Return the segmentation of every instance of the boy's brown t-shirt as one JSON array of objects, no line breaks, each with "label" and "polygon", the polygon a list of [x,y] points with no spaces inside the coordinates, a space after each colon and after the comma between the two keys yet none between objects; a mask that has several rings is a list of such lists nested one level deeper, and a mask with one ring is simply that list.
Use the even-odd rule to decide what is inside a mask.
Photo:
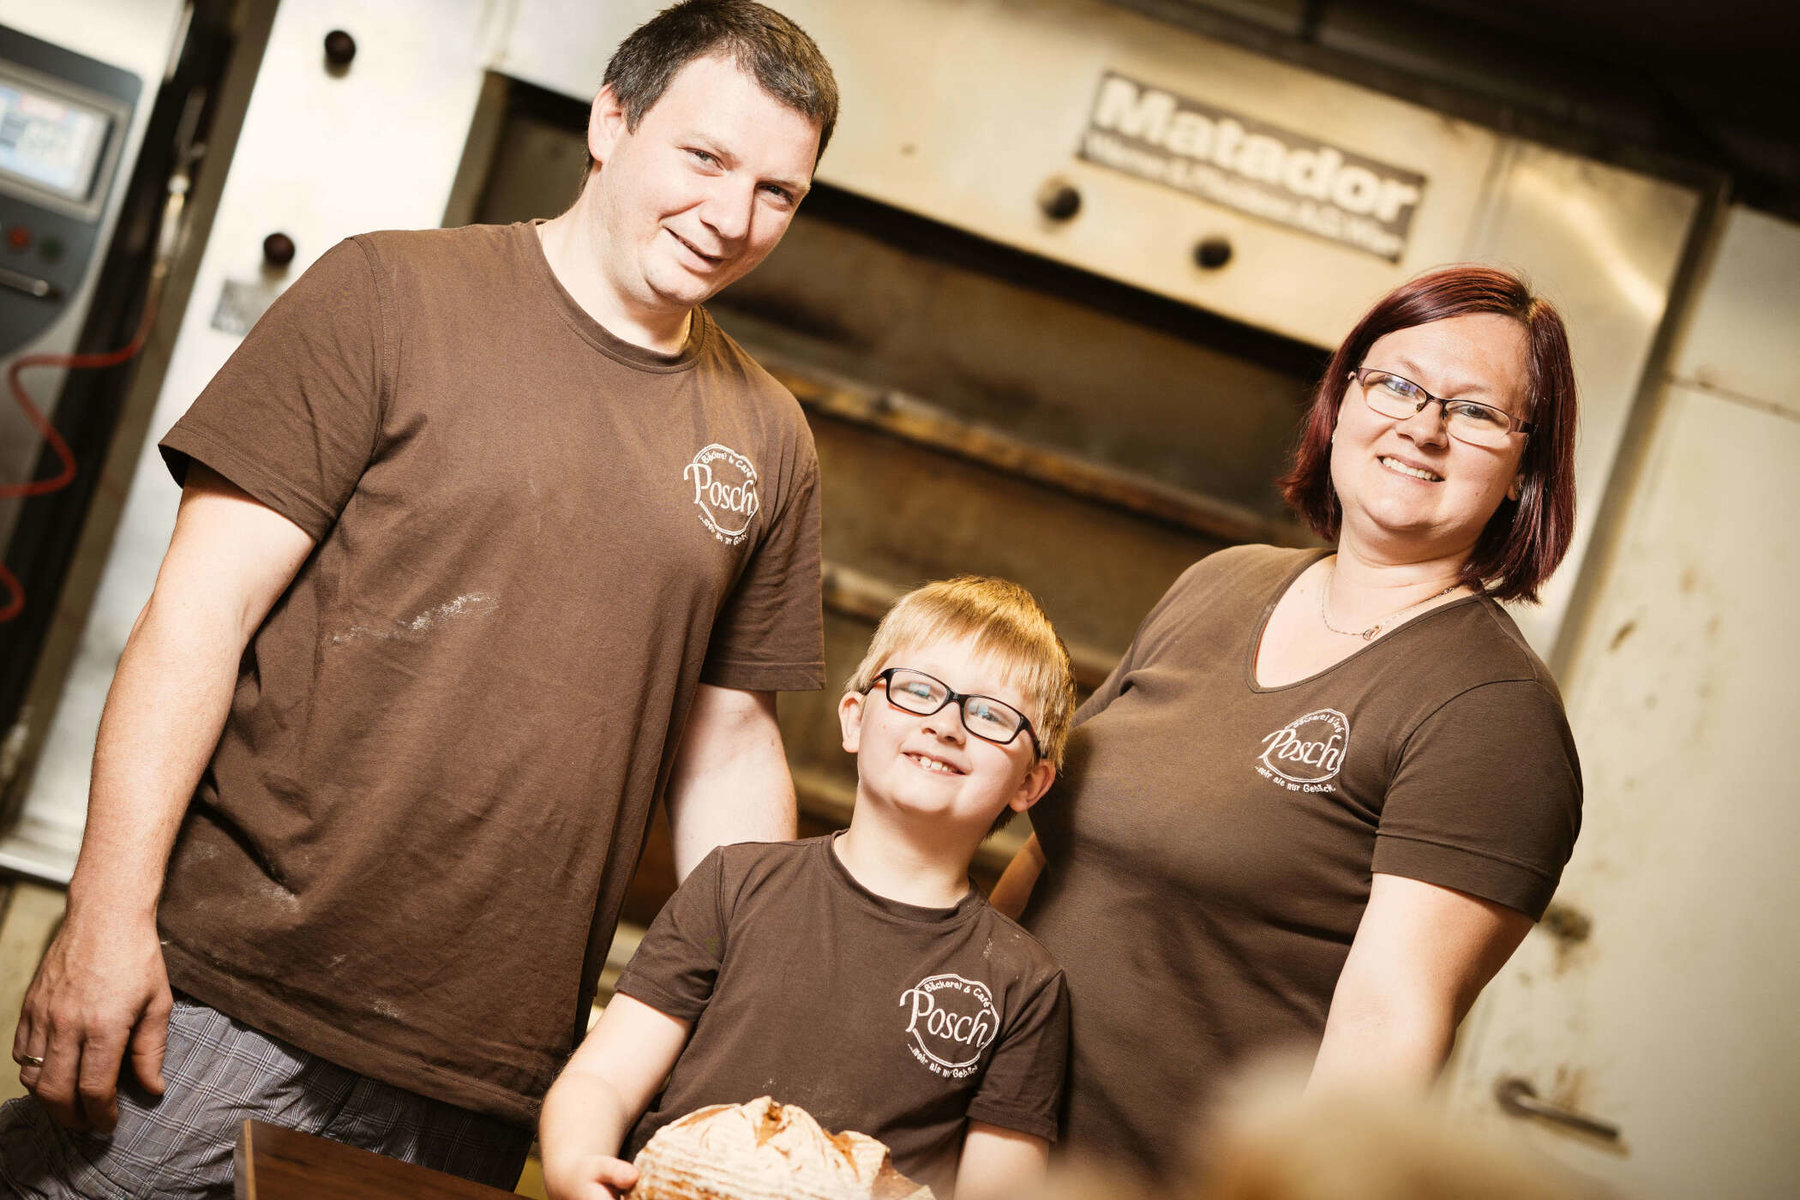
[{"label": "boy's brown t-shirt", "polygon": [[951,1186],[968,1120],[975,1120],[1054,1141],[1067,1044],[1067,1002],[1062,972],[1039,943],[991,907],[974,888],[954,909],[923,908],[880,897],[861,886],[837,858],[831,835],[797,842],[735,845],[716,850],[697,867],[652,924],[616,990],[695,1025],[665,1089],[633,1129],[622,1152],[629,1160],[660,1127],[705,1105],[743,1102],[764,1095],[803,1107],[831,1133],[853,1128],[888,1144],[897,1170],[938,1190]]},{"label": "boy's brown t-shirt", "polygon": [[1216,553],[1188,570],[1145,619],[1123,661],[1079,713],[1065,774],[1031,816],[1048,863],[1022,920],[1066,969],[1072,994],[1072,1045],[1064,1142],[1165,1174],[1179,1163],[1204,1105],[1234,1066],[1256,1051],[1290,1045],[1316,1050],[1334,988],[1378,872],[1422,880],[1541,916],[1580,827],[1581,783],[1576,753],[1556,686],[1502,608],[1481,596],[1430,611],[1311,678],[1274,688],[1254,682],[1255,650],[1274,602],[1321,551],[1244,547]]},{"label": "boy's brown t-shirt", "polygon": [[822,683],[817,467],[810,435],[795,401],[698,310],[682,353],[661,357],[614,338],[579,307],[553,276],[532,225],[362,235],[329,250],[271,309],[161,445],[177,481],[200,461],[307,531],[317,545],[246,649],[222,737],[183,821],[159,915],[172,984],[241,1020],[355,1071],[476,1110],[526,1122],[577,1036],[697,683],[756,690],[816,688]]}]

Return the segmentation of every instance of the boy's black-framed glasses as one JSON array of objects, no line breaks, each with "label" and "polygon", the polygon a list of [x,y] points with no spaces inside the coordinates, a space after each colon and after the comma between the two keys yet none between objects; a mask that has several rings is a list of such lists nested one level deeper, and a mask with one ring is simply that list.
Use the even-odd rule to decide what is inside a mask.
[{"label": "boy's black-framed glasses", "polygon": [[1534,423],[1515,416],[1494,406],[1474,401],[1436,396],[1410,380],[1383,369],[1360,366],[1349,370],[1350,377],[1359,383],[1365,403],[1376,413],[1397,420],[1407,420],[1433,402],[1439,404],[1446,430],[1450,436],[1471,445],[1493,448],[1504,446],[1509,435],[1516,431],[1529,435],[1535,428]]},{"label": "boy's black-framed glasses", "polygon": [[883,685],[888,702],[905,711],[922,716],[935,714],[947,705],[957,703],[962,726],[972,735],[1002,746],[1009,745],[1023,732],[1029,740],[1035,756],[1042,757],[1042,749],[1028,718],[1006,702],[984,695],[959,693],[929,674],[911,668],[891,667],[880,672],[864,691],[872,691],[877,684]]}]

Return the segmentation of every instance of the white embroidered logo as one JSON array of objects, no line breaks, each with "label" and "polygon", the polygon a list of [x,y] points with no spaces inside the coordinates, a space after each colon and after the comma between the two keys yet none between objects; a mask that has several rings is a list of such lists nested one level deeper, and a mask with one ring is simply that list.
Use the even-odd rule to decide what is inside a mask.
[{"label": "white embroidered logo", "polygon": [[693,484],[695,505],[700,509],[700,519],[718,541],[734,546],[744,541],[751,522],[761,508],[756,468],[747,457],[724,445],[713,442],[701,449],[684,469],[683,478]]},{"label": "white embroidered logo", "polygon": [[899,1004],[909,1012],[906,1032],[913,1039],[908,1049],[917,1060],[937,1075],[961,1079],[973,1073],[982,1051],[994,1041],[1001,1020],[987,985],[950,972],[928,977],[902,993]]},{"label": "white embroidered logo", "polygon": [[1315,792],[1335,790],[1331,783],[1341,770],[1350,730],[1347,717],[1336,709],[1324,708],[1305,714],[1265,737],[1257,769],[1258,774],[1291,790]]}]

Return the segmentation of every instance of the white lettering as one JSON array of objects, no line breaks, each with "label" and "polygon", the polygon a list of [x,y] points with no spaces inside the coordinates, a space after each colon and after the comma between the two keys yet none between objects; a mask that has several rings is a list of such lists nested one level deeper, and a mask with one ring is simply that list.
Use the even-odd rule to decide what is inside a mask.
[{"label": "white lettering", "polygon": [[754,516],[760,509],[760,504],[755,488],[755,480],[748,480],[741,485],[729,486],[714,479],[710,464],[693,462],[684,469],[684,478],[692,480],[695,488],[694,499],[696,503],[705,503],[745,517]]},{"label": "white lettering", "polygon": [[1216,122],[1216,138],[1213,150],[1212,158],[1215,163],[1229,170],[1235,170],[1233,160],[1241,144],[1245,131],[1237,121],[1227,118]]},{"label": "white lettering", "polygon": [[1379,198],[1381,181],[1370,171],[1360,166],[1348,165],[1341,168],[1332,186],[1331,198],[1333,203],[1351,214],[1365,215],[1373,211]]},{"label": "white lettering", "polygon": [[1151,89],[1140,91],[1132,81],[1112,75],[1103,84],[1094,115],[1094,123],[1098,128],[1115,130],[1125,136],[1160,143],[1164,141],[1176,108],[1176,100],[1171,94]]},{"label": "white lettering", "polygon": [[1192,158],[1206,158],[1209,154],[1214,131],[1213,121],[1200,114],[1186,111],[1175,114],[1163,145],[1172,153]]},{"label": "white lettering", "polygon": [[1416,204],[1421,198],[1422,194],[1418,188],[1392,179],[1382,179],[1381,184],[1381,192],[1375,208],[1375,215],[1381,222],[1391,222],[1396,219],[1401,209]]},{"label": "white lettering", "polygon": [[905,1032],[915,1033],[919,1018],[932,1012],[936,1008],[935,1001],[929,991],[915,986],[904,993],[902,1000],[910,999],[912,1003],[911,1015]]},{"label": "white lettering", "polygon": [[[901,994],[900,1005],[909,1011],[905,1032],[912,1037],[914,1056],[937,1071],[960,1079],[974,1070],[983,1050],[997,1038],[999,1018],[986,986],[952,973],[924,979]],[[940,1004],[940,993],[946,1000]]]},{"label": "white lettering", "polygon": [[1280,184],[1284,183],[1284,168],[1288,153],[1287,149],[1280,141],[1263,134],[1252,134],[1245,138],[1237,163],[1238,172],[1248,178],[1267,183]]},{"label": "white lettering", "polygon": [[1331,181],[1342,163],[1342,156],[1335,148],[1325,147],[1318,151],[1298,150],[1289,155],[1283,169],[1282,182],[1289,191],[1318,200],[1325,200],[1329,197]]},{"label": "white lettering", "polygon": [[926,1032],[966,1047],[980,1049],[990,1042],[995,1031],[990,1017],[991,1009],[984,1005],[981,1011],[973,1014],[961,1014],[938,1005],[934,993],[947,985],[943,982],[935,982],[908,989],[902,996],[903,1002],[910,1002],[910,1014],[906,1032],[916,1035],[922,1018]]},{"label": "white lettering", "polygon": [[[1263,766],[1288,779],[1298,782],[1320,782],[1334,777],[1341,768],[1347,745],[1348,727],[1334,710],[1323,710],[1300,719],[1266,736],[1261,742],[1265,748],[1259,759]],[[1312,770],[1295,775],[1281,769],[1276,763],[1299,764]],[[1305,736],[1306,731],[1324,733],[1325,737]]]},{"label": "white lettering", "polygon": [[1409,211],[1423,200],[1422,180],[1408,174],[1393,174],[1376,162],[1346,162],[1345,152],[1278,129],[1250,127],[1246,122],[1167,92],[1111,73],[1102,80],[1081,156],[1228,206],[1396,260],[1404,252]]}]

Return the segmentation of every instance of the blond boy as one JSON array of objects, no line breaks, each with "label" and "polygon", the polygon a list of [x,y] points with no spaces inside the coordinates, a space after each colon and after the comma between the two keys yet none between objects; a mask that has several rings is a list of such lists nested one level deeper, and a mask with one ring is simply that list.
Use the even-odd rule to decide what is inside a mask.
[{"label": "blond boy", "polygon": [[845,749],[857,755],[858,793],[849,829],[821,839],[723,846],[700,864],[652,925],[603,1016],[547,1097],[540,1129],[547,1183],[555,1200],[601,1200],[631,1186],[636,1174],[627,1161],[660,1126],[706,1104],[742,1102],[764,1094],[806,1108],[827,1130],[857,1129],[889,1144],[898,1170],[964,1200],[1009,1194],[1044,1170],[1066,1058],[1067,1002],[1062,972],[1038,943],[988,905],[967,878],[972,856],[987,834],[1035,803],[1054,779],[1073,711],[1073,688],[1067,652],[1029,592],[1005,581],[966,577],[928,585],[903,597],[884,619],[838,707]]}]

